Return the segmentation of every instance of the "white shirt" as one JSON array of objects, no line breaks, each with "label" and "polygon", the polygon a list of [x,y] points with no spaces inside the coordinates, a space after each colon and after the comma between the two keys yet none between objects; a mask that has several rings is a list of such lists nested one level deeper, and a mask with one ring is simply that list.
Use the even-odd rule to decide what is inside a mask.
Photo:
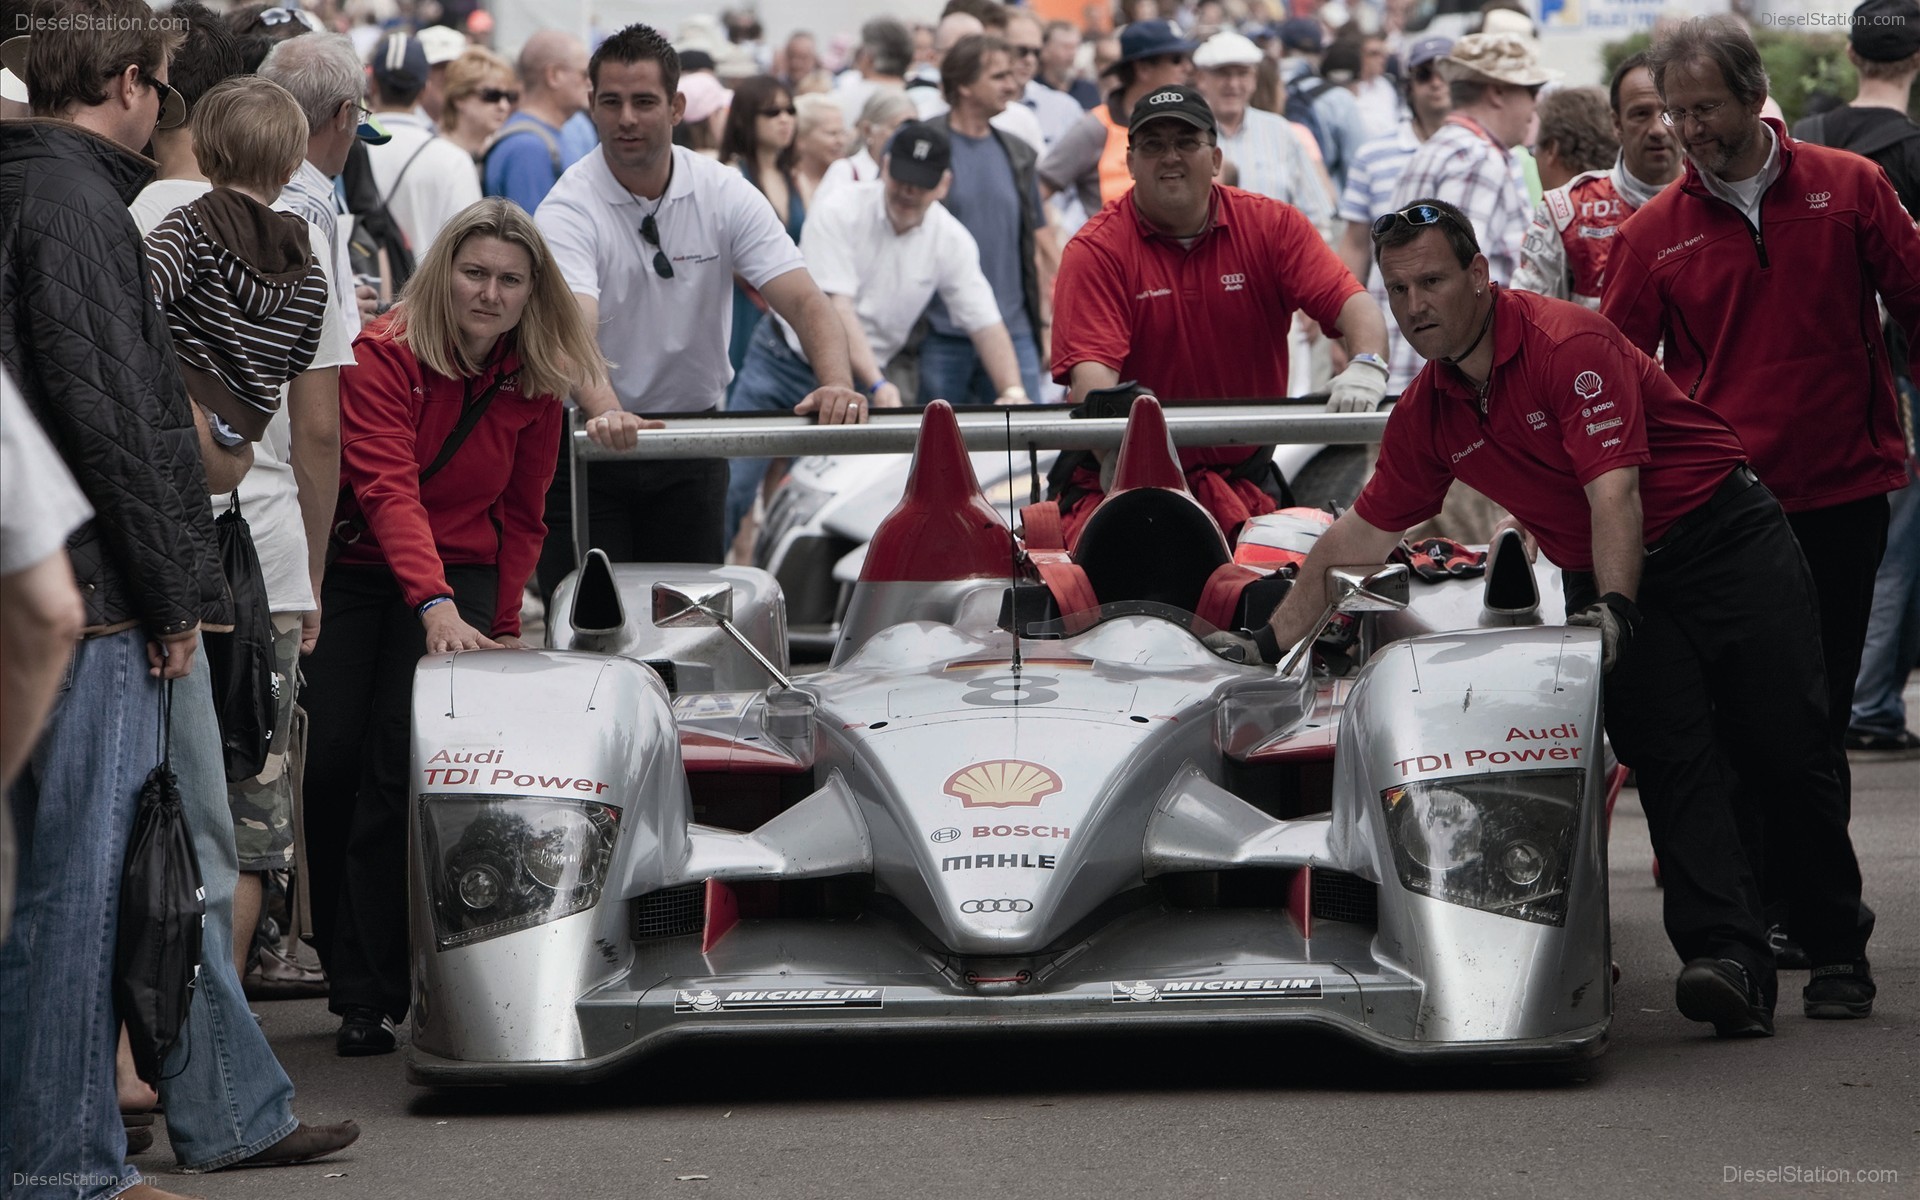
[{"label": "white shirt", "polygon": [[828,167],[816,189],[809,212],[822,205],[829,192],[854,183],[871,181],[879,178],[880,168],[863,144],[854,155],[836,160]]},{"label": "white shirt", "polygon": [[[903,234],[896,232],[886,212],[883,181],[846,184],[833,205],[811,209],[800,244],[809,272],[825,294],[851,296],[867,341],[882,368],[904,346],[917,320],[936,293],[944,300],[955,324],[970,334],[1000,323],[998,303],[979,264],[979,251],[973,235],[942,205],[931,204],[921,224]],[[779,322],[790,347],[804,359],[804,352],[792,327]]]},{"label": "white shirt", "polygon": [[1045,141],[1048,147],[1083,118],[1086,111],[1069,94],[1053,89],[1034,78],[1026,85],[1021,103],[1035,115]]},{"label": "white shirt", "polygon": [[[237,490],[260,563],[271,610],[276,613],[301,613],[316,607],[308,571],[308,547],[296,480],[290,463],[291,435],[287,385],[281,386],[278,409],[254,449],[254,461]],[[349,328],[340,294],[331,287],[333,271],[324,230],[307,219],[310,246],[329,280],[329,302],[325,311],[319,345],[308,370],[347,366],[355,362],[351,344],[358,327],[356,303],[348,309],[356,319]],[[192,202],[212,189],[210,182],[189,180],[157,180],[145,187],[129,208],[143,236],[177,206]],[[213,496],[215,516],[226,510],[231,495]],[[295,212],[291,197],[284,194],[274,207],[277,211]]]},{"label": "white shirt", "polygon": [[39,424],[8,371],[0,367],[0,575],[14,574],[36,565],[62,550],[69,535],[92,516],[93,510]]},{"label": "white shirt", "polygon": [[469,153],[433,130],[430,122],[413,112],[382,112],[378,117],[393,135],[388,144],[369,147],[368,153],[375,184],[408,241],[416,262],[423,261],[442,227],[453,217],[482,198],[478,174]]},{"label": "white shirt", "polygon": [[1404,112],[1399,91],[1391,79],[1383,75],[1367,83],[1356,83],[1352,89],[1356,98],[1368,140],[1393,134]]},{"label": "white shirt", "polygon": [[1760,206],[1765,193],[1780,173],[1779,143],[1771,128],[1762,122],[1761,128],[1769,142],[1769,153],[1761,169],[1748,179],[1739,181],[1725,181],[1703,168],[1698,169],[1702,179],[1709,189],[1741,210],[1750,225],[1758,229]]},{"label": "white shirt", "polygon": [[[638,199],[614,178],[600,147],[565,171],[535,215],[571,291],[599,302],[599,345],[610,361],[613,389],[627,410],[652,413],[704,412],[720,406],[732,373],[728,358],[735,273],[756,289],[806,263],[766,199],[737,169],[674,146],[671,181],[658,202]],[[653,269],[654,248],[640,237],[639,226],[653,212],[662,248],[672,263],[674,278],[662,280]]]}]

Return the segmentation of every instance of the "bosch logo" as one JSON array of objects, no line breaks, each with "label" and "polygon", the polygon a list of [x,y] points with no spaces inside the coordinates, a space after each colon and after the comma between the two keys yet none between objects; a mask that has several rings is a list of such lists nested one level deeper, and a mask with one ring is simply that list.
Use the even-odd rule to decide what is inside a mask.
[{"label": "bosch logo", "polygon": [[1154,94],[1148,97],[1148,102],[1156,106],[1169,103],[1177,103],[1182,101],[1186,98],[1183,93],[1176,91],[1169,91]]},{"label": "bosch logo", "polygon": [[1006,913],[1024,913],[1032,911],[1033,905],[1029,899],[989,899],[987,900],[969,900],[961,904],[960,911],[965,914]]},{"label": "bosch logo", "polygon": [[1590,401],[1603,390],[1603,381],[1597,373],[1590,371],[1583,371],[1576,378],[1573,385],[1574,391],[1584,401]]},{"label": "bosch logo", "polygon": [[962,836],[961,829],[950,827],[935,830],[930,836],[931,840],[936,843],[948,843],[958,839]]}]

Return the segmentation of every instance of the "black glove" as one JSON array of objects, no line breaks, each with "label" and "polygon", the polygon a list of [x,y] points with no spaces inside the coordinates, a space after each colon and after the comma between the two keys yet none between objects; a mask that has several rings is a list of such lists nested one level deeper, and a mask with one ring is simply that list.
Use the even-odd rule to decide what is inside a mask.
[{"label": "black glove", "polygon": [[1640,622],[1640,613],[1633,601],[1616,592],[1609,592],[1590,604],[1568,616],[1567,625],[1596,628],[1601,631],[1603,650],[1603,673],[1610,673],[1634,637]]}]

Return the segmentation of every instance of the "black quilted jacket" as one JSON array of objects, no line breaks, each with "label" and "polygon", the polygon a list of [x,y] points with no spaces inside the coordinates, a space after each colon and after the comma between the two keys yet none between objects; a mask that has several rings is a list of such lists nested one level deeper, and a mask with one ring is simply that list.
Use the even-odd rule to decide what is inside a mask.
[{"label": "black quilted jacket", "polygon": [[127,206],[153,174],[152,162],[67,121],[35,120],[0,122],[0,331],[0,354],[97,513],[67,543],[92,632],[137,623],[156,636],[184,632],[203,620],[224,624],[227,604],[198,442],[163,314],[151,296],[141,240]]}]

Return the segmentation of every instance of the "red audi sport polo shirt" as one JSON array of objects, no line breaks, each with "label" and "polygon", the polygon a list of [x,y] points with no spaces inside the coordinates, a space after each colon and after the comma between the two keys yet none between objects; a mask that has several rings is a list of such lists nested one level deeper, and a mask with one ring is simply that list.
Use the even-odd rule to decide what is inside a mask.
[{"label": "red audi sport polo shirt", "polygon": [[1592,570],[1591,516],[1583,486],[1610,470],[1638,466],[1645,543],[1655,542],[1678,518],[1704,502],[1746,455],[1730,427],[1708,408],[1684,396],[1657,366],[1604,318],[1577,304],[1495,286],[1494,363],[1484,412],[1474,390],[1453,366],[1429,361],[1390,414],[1375,474],[1354,503],[1359,516],[1380,529],[1404,530],[1438,513],[1450,482],[1456,477],[1498,502],[1523,521],[1552,561],[1566,570]]},{"label": "red audi sport polo shirt", "polygon": [[1852,153],[1794,141],[1779,122],[1767,120],[1779,142],[1780,172],[1762,199],[1757,229],[1736,207],[1711,193],[1690,161],[1683,177],[1632,215],[1613,239],[1601,312],[1649,354],[1664,346],[1664,369],[1684,391],[1727,419],[1751,454],[1753,468],[1790,513],[1828,507],[1884,493],[1905,485],[1904,444],[1875,295],[1912,339],[1920,339],[1920,233],[1879,165]]},{"label": "red audi sport polo shirt", "polygon": [[[1052,370],[1057,382],[1068,383],[1073,365],[1089,361],[1104,364],[1169,400],[1235,400],[1286,396],[1289,364],[1287,340],[1293,312],[1300,309],[1331,332],[1346,299],[1365,290],[1296,208],[1266,197],[1215,184],[1212,224],[1188,247],[1155,229],[1136,211],[1132,191],[1094,216],[1065,247],[1054,291]],[[1240,461],[1252,452],[1245,447],[1183,453],[1183,463]]]}]

